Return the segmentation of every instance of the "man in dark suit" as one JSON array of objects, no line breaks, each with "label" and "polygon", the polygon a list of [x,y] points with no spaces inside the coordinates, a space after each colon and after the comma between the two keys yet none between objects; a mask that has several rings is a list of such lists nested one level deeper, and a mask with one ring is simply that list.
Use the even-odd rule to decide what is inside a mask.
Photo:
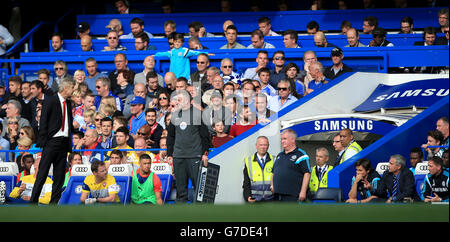
[{"label": "man in dark suit", "polygon": [[406,159],[401,155],[397,154],[391,156],[389,162],[388,166],[388,170],[384,172],[379,186],[376,190],[373,196],[374,199],[385,201],[388,203],[395,202],[403,202],[407,198],[417,201],[419,200],[415,187],[415,179],[413,174],[406,166]]},{"label": "man in dark suit", "polygon": [[72,151],[71,140],[71,133],[73,132],[71,103],[69,99],[74,89],[75,83],[72,79],[67,78],[62,80],[59,85],[59,89],[57,94],[53,96],[45,96],[41,113],[39,134],[36,146],[43,148],[42,156],[32,193],[30,202],[37,204],[41,193],[42,188],[48,175],[50,167],[53,163],[53,177],[52,194],[50,203],[57,204],[60,199],[65,178],[66,163],[67,153]]}]

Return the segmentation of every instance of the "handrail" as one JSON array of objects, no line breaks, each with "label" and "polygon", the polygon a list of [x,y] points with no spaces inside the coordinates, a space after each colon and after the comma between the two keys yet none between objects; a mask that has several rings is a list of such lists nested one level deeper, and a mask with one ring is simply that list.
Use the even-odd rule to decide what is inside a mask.
[{"label": "handrail", "polygon": [[[448,149],[450,147],[447,145],[440,145],[438,146],[427,146],[427,148],[444,148]],[[428,157],[428,152],[426,152],[425,148],[421,147],[423,154],[424,158],[427,157],[427,159],[431,157]]]},{"label": "handrail", "polygon": [[3,56],[6,57],[10,55],[15,53],[20,47],[28,41],[29,41],[30,44],[29,47],[30,52],[32,49],[32,40],[34,33],[41,29],[47,22],[41,21],[30,31],[23,37],[10,48],[8,50]]}]

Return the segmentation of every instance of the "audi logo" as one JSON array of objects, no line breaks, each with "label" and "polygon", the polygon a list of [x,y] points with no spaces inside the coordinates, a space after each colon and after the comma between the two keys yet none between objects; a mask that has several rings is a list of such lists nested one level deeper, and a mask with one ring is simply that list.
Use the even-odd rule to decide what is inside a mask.
[{"label": "audi logo", "polygon": [[9,167],[0,167],[0,172],[4,173],[9,172]]},{"label": "audi logo", "polygon": [[388,165],[381,165],[380,168],[382,170],[387,170],[388,169]]},{"label": "audi logo", "polygon": [[77,172],[88,172],[88,168],[86,167],[76,167],[75,170]]},{"label": "audi logo", "polygon": [[112,167],[112,172],[124,172],[125,170],[125,168],[121,166],[117,167]]},{"label": "audi logo", "polygon": [[423,171],[427,171],[428,169],[428,167],[426,166],[418,166],[419,170]]},{"label": "audi logo", "polygon": [[164,166],[154,166],[153,169],[155,171],[163,171],[167,168]]}]

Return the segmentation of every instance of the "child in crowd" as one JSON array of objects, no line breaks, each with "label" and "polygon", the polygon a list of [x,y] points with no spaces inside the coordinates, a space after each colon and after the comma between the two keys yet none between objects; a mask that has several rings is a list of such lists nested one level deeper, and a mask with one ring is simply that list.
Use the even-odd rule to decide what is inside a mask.
[{"label": "child in crowd", "polygon": [[216,133],[216,135],[212,137],[212,144],[214,148],[215,148],[219,147],[233,138],[234,137],[232,137],[226,133],[224,131],[225,126],[222,120],[218,120],[213,124],[213,128]]},{"label": "child in crowd", "polygon": [[84,133],[88,129],[96,129],[94,122],[95,111],[90,109],[89,109],[85,111],[83,115],[85,124],[86,125],[80,126],[79,130]]}]

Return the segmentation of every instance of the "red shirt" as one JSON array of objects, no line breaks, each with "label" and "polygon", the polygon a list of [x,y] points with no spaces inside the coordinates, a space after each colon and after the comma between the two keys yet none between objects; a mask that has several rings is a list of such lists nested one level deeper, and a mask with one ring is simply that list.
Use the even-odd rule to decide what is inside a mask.
[{"label": "red shirt", "polygon": [[228,135],[224,137],[221,137],[213,136],[212,140],[212,144],[214,148],[217,148],[224,144],[230,140],[234,138],[229,135]]},{"label": "red shirt", "polygon": [[[154,173],[153,174],[153,184],[154,192],[162,192],[162,185],[160,180],[158,176]],[[145,176],[141,174],[140,169],[139,167],[136,171],[138,173],[136,174],[139,181],[142,184],[146,181],[148,177],[151,173]]]},{"label": "red shirt", "polygon": [[253,123],[248,125],[242,125],[238,123],[236,123],[231,127],[229,135],[235,137],[236,137],[241,134],[248,130],[256,125],[256,122]]}]

